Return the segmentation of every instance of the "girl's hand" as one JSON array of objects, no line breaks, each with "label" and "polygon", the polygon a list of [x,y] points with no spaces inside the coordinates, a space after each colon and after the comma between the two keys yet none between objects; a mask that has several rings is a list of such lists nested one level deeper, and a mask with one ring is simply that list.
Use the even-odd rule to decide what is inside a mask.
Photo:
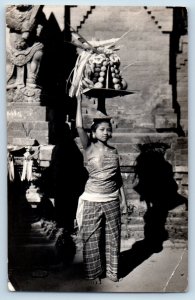
[{"label": "girl's hand", "polygon": [[121,212],[121,214],[127,214],[128,210],[127,206],[126,201],[122,201],[120,206]]},{"label": "girl's hand", "polygon": [[126,198],[125,195],[123,185],[120,189],[120,203],[121,213],[123,214],[127,214],[128,211]]},{"label": "girl's hand", "polygon": [[82,97],[80,93],[79,93],[77,97],[77,102],[82,102]]}]

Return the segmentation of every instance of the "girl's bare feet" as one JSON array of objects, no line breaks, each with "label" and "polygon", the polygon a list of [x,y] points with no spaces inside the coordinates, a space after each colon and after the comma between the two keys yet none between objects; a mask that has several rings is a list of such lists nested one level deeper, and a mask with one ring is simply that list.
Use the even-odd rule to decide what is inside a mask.
[{"label": "girl's bare feet", "polygon": [[91,286],[92,285],[96,285],[101,284],[101,278],[97,277],[99,278],[91,279],[87,279]]},{"label": "girl's bare feet", "polygon": [[112,281],[114,282],[118,282],[119,280],[116,274],[106,273],[106,277]]}]

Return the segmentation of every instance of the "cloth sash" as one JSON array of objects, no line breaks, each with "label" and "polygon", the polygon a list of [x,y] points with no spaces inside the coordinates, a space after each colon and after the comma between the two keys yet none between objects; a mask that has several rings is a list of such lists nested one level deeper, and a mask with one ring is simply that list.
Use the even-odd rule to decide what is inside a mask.
[{"label": "cloth sash", "polygon": [[93,193],[89,193],[85,192],[79,197],[77,209],[76,214],[76,219],[79,230],[80,230],[82,226],[83,214],[84,205],[84,201],[97,202],[106,202],[116,200],[120,199],[119,198],[119,190],[116,190],[115,192],[107,194]]}]

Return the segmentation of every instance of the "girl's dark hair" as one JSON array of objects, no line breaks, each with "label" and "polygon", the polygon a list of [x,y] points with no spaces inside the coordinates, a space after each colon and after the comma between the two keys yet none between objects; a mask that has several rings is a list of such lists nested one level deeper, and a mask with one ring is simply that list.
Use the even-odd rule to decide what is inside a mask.
[{"label": "girl's dark hair", "polygon": [[94,119],[94,120],[91,126],[91,131],[94,132],[95,132],[99,124],[103,123],[104,122],[108,123],[112,129],[112,125],[110,121],[110,118],[106,118],[104,119]]},{"label": "girl's dark hair", "polygon": [[[108,123],[112,130],[112,125],[110,119],[111,118],[106,118],[104,119],[94,119],[92,124],[91,127],[90,140],[92,141],[94,140],[93,135],[92,133],[95,132],[98,127],[98,125],[99,125],[104,122]],[[112,136],[111,134],[110,138]]]}]

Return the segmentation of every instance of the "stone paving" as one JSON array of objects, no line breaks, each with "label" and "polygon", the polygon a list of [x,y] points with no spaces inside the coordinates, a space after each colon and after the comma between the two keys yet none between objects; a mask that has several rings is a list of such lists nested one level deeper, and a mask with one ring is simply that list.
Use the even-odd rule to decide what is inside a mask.
[{"label": "stone paving", "polygon": [[[127,269],[124,277],[119,280],[119,282],[113,282],[105,278],[99,283],[87,281],[83,278],[82,263],[82,253],[81,248],[77,250],[73,263],[65,268],[60,266],[43,270],[29,271],[17,271],[13,272],[11,282],[9,285],[10,290],[22,291],[67,292],[130,292],[163,292],[185,292],[188,288],[188,256],[187,243],[184,241],[178,241],[177,243],[169,241],[164,242],[163,249],[156,253],[140,258],[133,257],[131,253],[132,249],[131,246],[136,242],[133,240],[123,241],[121,251],[123,253],[130,253],[129,260],[131,257],[133,261],[127,260]],[[145,249],[142,249],[144,254]],[[137,259],[137,263],[134,262]]]}]

